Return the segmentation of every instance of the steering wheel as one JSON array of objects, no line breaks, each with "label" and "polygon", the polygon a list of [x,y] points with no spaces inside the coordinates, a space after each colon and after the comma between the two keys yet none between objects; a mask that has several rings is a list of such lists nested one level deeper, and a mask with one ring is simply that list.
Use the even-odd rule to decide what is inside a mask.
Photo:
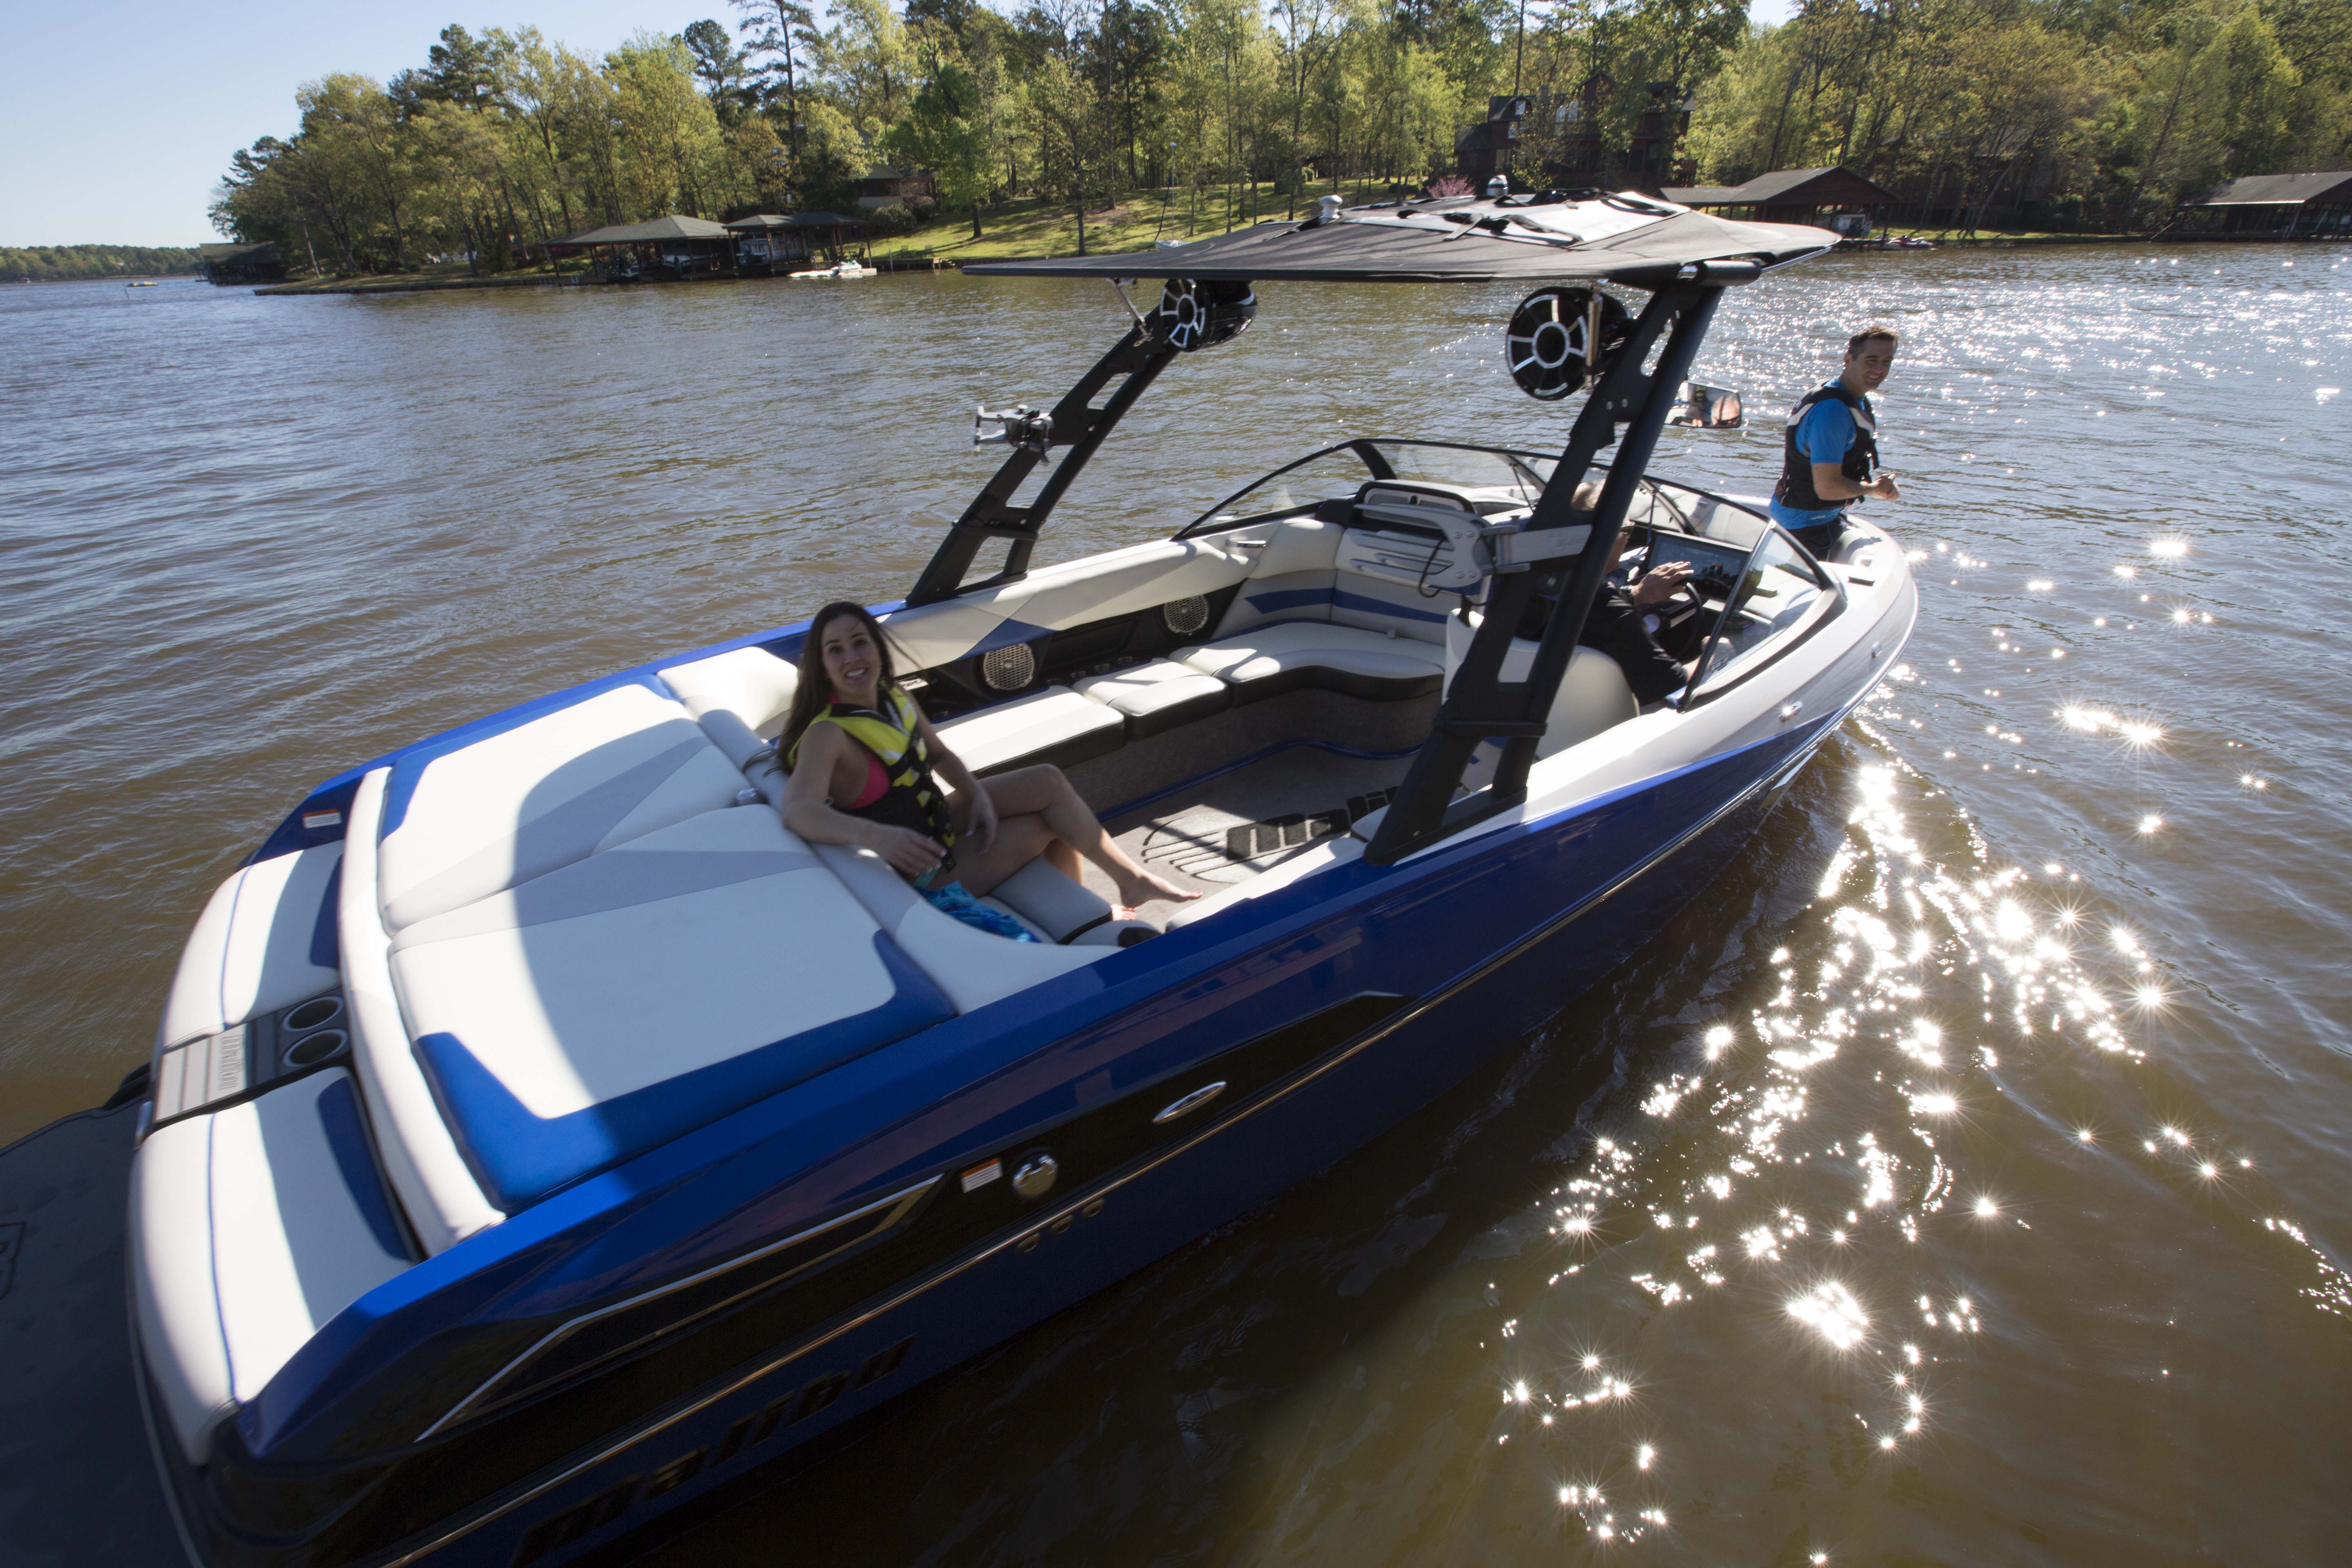
[{"label": "steering wheel", "polygon": [[[1711,567],[1701,568],[1689,563],[1682,563],[1691,566],[1691,574],[1667,597],[1642,606],[1644,613],[1669,617],[1685,611],[1704,612],[1706,606],[1704,590],[1710,574],[1717,569]],[[1660,562],[1661,567],[1673,563]]]}]

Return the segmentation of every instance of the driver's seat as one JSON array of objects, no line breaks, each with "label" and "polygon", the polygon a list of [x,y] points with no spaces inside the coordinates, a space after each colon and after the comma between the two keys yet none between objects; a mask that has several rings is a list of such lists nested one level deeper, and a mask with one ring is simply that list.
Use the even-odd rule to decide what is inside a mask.
[{"label": "driver's seat", "polygon": [[[1547,717],[1547,730],[1537,747],[1538,760],[1555,754],[1640,713],[1640,706],[1615,658],[1598,649],[1581,646],[1574,649]],[[1448,616],[1446,624],[1445,685],[1448,691],[1484,616],[1480,610],[1463,606]],[[1507,683],[1525,679],[1538,646],[1534,640],[1514,637],[1498,677]]]}]

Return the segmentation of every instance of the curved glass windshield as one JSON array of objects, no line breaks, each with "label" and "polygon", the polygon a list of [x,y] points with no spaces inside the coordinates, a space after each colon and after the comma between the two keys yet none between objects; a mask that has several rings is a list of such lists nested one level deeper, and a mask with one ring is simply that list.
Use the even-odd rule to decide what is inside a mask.
[{"label": "curved glass windshield", "polygon": [[1698,537],[1717,541],[1744,552],[1751,551],[1770,525],[1765,517],[1721,499],[1683,486],[1645,479],[1644,489],[1654,500],[1653,510],[1644,521]]},{"label": "curved glass windshield", "polygon": [[1730,684],[1792,646],[1797,637],[1835,602],[1834,595],[1809,556],[1782,532],[1774,528],[1755,550],[1724,609],[1718,630],[1693,689],[1701,693]]},{"label": "curved glass windshield", "polygon": [[1353,496],[1366,480],[1393,479],[1442,483],[1501,491],[1519,504],[1533,505],[1555,467],[1557,458],[1514,450],[1407,440],[1365,439],[1350,441],[1307,456],[1244,489],[1189,524],[1177,537],[1198,531],[1216,530],[1308,510],[1326,499]]},{"label": "curved glass windshield", "polygon": [[1310,509],[1328,498],[1352,497],[1366,480],[1378,477],[1352,444],[1309,456],[1264,479],[1219,505],[1193,523],[1191,528],[1215,528]]},{"label": "curved glass windshield", "polygon": [[1521,504],[1533,505],[1556,464],[1556,459],[1524,456],[1507,451],[1400,441],[1373,441],[1365,443],[1381,455],[1391,471],[1388,478],[1509,490]]}]

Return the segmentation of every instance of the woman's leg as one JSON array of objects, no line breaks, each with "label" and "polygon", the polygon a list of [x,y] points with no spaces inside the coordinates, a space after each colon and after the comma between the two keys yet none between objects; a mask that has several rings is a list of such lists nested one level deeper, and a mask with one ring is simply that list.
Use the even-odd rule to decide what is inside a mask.
[{"label": "woman's leg", "polygon": [[975,897],[984,897],[1021,867],[1042,854],[1052,859],[1058,840],[1042,815],[1031,814],[999,819],[997,829],[990,843],[982,848],[961,829],[962,812],[959,812],[959,839],[955,847],[956,869],[953,878]]},{"label": "woman's leg", "polygon": [[[1067,865],[1045,849],[1058,868],[1076,880],[1076,857],[1081,856],[1098,866],[1112,880],[1120,903],[1130,907],[1154,900],[1188,901],[1201,895],[1183,891],[1148,872],[1119,849],[1058,767],[1044,764],[1018,770],[983,781],[1000,817],[1000,837],[1016,817],[1040,817],[1066,852],[1075,850]],[[1004,867],[1003,875],[1017,868],[1017,863]]]}]

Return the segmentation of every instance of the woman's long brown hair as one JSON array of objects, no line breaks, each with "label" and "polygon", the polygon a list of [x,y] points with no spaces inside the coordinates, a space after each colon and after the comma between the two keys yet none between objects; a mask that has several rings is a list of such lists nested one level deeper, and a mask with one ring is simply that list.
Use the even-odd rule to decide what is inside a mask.
[{"label": "woman's long brown hair", "polygon": [[793,749],[808,727],[832,700],[833,694],[823,655],[823,639],[826,627],[835,620],[846,616],[862,623],[875,641],[878,658],[877,698],[883,689],[896,684],[894,652],[889,636],[870,611],[855,602],[838,601],[824,605],[813,616],[799,656],[797,686],[778,745],[778,763],[789,769]]}]

